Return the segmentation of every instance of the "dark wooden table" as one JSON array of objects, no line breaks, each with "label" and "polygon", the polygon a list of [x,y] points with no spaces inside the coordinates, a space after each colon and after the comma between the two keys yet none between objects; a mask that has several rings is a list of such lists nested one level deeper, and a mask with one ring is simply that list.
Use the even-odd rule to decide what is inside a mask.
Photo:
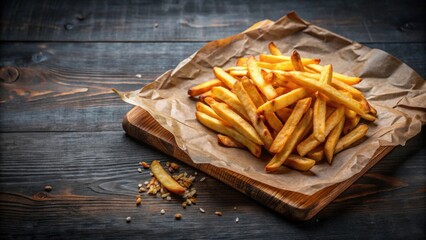
[{"label": "dark wooden table", "polygon": [[[149,179],[148,171],[137,172],[139,160],[150,162],[155,159],[180,162],[126,136],[121,127],[122,116],[133,107],[122,102],[110,89],[114,88],[124,91],[140,88],[180,62],[209,41],[238,33],[260,20],[268,18],[275,20],[292,10],[310,22],[368,46],[386,51],[405,62],[422,76],[426,77],[426,14],[425,1],[308,1],[302,3],[298,1],[121,1],[1,1],[0,34],[1,97],[0,136],[0,239],[90,238],[121,239],[200,239],[204,238],[277,239],[425,239],[426,158],[424,130],[405,145],[396,148],[351,187],[315,217],[308,222],[292,222],[218,181],[200,172],[199,177],[206,176],[207,181],[194,184],[198,191],[198,204],[182,210],[179,200],[165,201],[160,198],[144,196],[142,205],[136,208],[137,185]],[[178,211],[185,216],[178,222],[172,217]],[[191,173],[196,170],[182,164],[183,171]],[[54,187],[50,193],[44,190],[46,184]],[[213,211],[223,211],[222,217],[214,216]],[[207,211],[203,214],[198,211],[199,206]],[[126,223],[126,216],[131,216],[131,223]],[[160,215],[161,208],[166,210],[165,215]]]}]

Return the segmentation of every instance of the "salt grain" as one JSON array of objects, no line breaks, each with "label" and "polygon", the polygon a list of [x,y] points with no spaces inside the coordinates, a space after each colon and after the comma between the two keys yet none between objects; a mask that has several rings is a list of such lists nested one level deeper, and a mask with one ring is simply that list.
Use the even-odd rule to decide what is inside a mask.
[{"label": "salt grain", "polygon": [[166,199],[167,201],[171,201],[171,196],[167,196]]},{"label": "salt grain", "polygon": [[203,177],[200,179],[200,182],[206,181],[204,180],[207,178]]},{"label": "salt grain", "polygon": [[163,215],[165,214],[165,210],[163,209],[162,208],[160,212],[162,216]]},{"label": "salt grain", "polygon": [[235,220],[236,224],[237,223],[239,222],[239,218],[237,217]]},{"label": "salt grain", "polygon": [[143,169],[139,168],[136,170],[140,173],[143,171],[141,170]]},{"label": "salt grain", "polygon": [[131,222],[131,217],[130,216],[126,218],[126,222],[129,223]]},{"label": "salt grain", "polygon": [[217,211],[214,213],[218,216],[222,216],[222,212],[218,211]]},{"label": "salt grain", "polygon": [[144,185],[148,185],[149,183],[150,182],[146,181],[145,180]]},{"label": "salt grain", "polygon": [[143,76],[141,74],[137,74],[135,75],[137,78],[141,78]]},{"label": "salt grain", "polygon": [[203,208],[199,208],[199,209],[201,213],[205,213],[205,210]]}]

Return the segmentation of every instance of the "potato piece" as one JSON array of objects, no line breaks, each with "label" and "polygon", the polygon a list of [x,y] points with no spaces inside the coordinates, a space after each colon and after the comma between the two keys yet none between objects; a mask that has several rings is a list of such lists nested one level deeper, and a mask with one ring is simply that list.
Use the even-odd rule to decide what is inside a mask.
[{"label": "potato piece", "polygon": [[312,159],[304,157],[299,156],[294,154],[290,154],[284,163],[284,165],[300,171],[307,171],[309,170],[315,165],[316,161]]},{"label": "potato piece", "polygon": [[313,113],[313,135],[318,141],[323,142],[325,141],[325,131],[326,111],[326,101],[322,94],[319,93],[316,100],[314,104]]},{"label": "potato piece", "polygon": [[257,113],[261,115],[268,112],[275,112],[276,110],[284,108],[290,105],[307,96],[308,95],[308,91],[307,91],[303,88],[298,88],[286,94],[280,96],[275,99],[270,100],[265,103],[262,105],[257,109]]},{"label": "potato piece", "polygon": [[274,42],[270,42],[268,45],[269,50],[272,55],[275,55],[278,56],[283,54],[281,52],[275,44]]},{"label": "potato piece", "polygon": [[302,119],[297,126],[295,130],[285,145],[281,152],[277,153],[269,162],[265,168],[266,172],[272,172],[277,170],[287,159],[306,130],[310,128],[312,125],[312,111],[313,110],[309,109],[308,110],[305,114]]},{"label": "potato piece", "polygon": [[177,182],[168,174],[157,160],[155,160],[151,163],[150,167],[151,171],[155,177],[165,188],[171,192],[176,194],[181,195],[187,190],[183,187]]},{"label": "potato piece", "polygon": [[201,102],[197,102],[196,105],[196,110],[200,112],[202,112],[212,117],[223,121],[223,119],[222,119],[215,113],[213,109],[212,109],[207,105]]},{"label": "potato piece", "polygon": [[[325,137],[327,137],[333,128],[341,121],[344,116],[344,108],[345,107],[341,106],[327,118],[326,122]],[[298,144],[297,148],[297,152],[298,152],[300,156],[304,156],[309,152],[322,143],[319,141],[311,134],[311,135],[300,143]]]},{"label": "potato piece", "polygon": [[240,133],[255,143],[260,145],[264,145],[261,139],[254,128],[245,120],[239,115],[230,108],[229,105],[222,103],[216,102],[215,100],[211,99],[206,99],[206,101],[215,112],[227,123],[234,128]]},{"label": "potato piece", "polygon": [[302,71],[302,72],[304,71],[304,67],[299,54],[296,50],[294,50],[291,55],[291,62],[295,71]]},{"label": "potato piece", "polygon": [[257,157],[260,157],[261,151],[261,147],[248,139],[234,129],[228,126],[228,125],[221,121],[217,119],[211,117],[201,112],[196,112],[196,117],[199,122],[208,128],[209,128],[215,131],[228,136],[234,139],[242,144],[247,147],[252,154]]},{"label": "potato piece", "polygon": [[277,96],[277,94],[275,90],[270,83],[268,83],[264,80],[260,69],[257,65],[256,60],[252,56],[248,59],[247,64],[248,74],[254,83],[262,93],[266,96],[268,100],[273,99]]},{"label": "potato piece", "polygon": [[222,82],[221,81],[217,79],[213,79],[206,82],[204,82],[192,87],[188,90],[188,95],[192,97],[198,96],[199,95],[208,91],[212,88],[216,86],[221,86],[222,84]]},{"label": "potato piece", "polygon": [[244,148],[245,146],[237,141],[233,139],[232,138],[225,135],[219,134],[217,135],[218,143],[221,144],[223,146],[227,147],[240,148]]},{"label": "potato piece", "polygon": [[228,73],[232,76],[235,77],[240,77],[247,76],[248,72],[247,70],[232,70]]},{"label": "potato piece", "polygon": [[345,149],[360,139],[365,136],[368,130],[368,126],[364,124],[359,124],[357,127],[347,134],[341,138],[340,139],[336,145],[334,153],[336,154],[341,151]]},{"label": "potato piece", "polygon": [[221,68],[217,67],[214,67],[213,70],[216,77],[218,79],[223,82],[223,83],[228,89],[232,89],[233,84],[238,80],[236,79],[232,76],[226,72]]},{"label": "potato piece", "polygon": [[215,87],[211,90],[212,92],[213,97],[219,99],[227,104],[231,107],[241,116],[247,120],[249,119],[247,114],[241,103],[235,94],[233,93],[229,90],[223,87]]},{"label": "potato piece", "polygon": [[241,82],[236,82],[234,86],[234,89],[235,93],[242,104],[252,124],[252,125],[258,134],[258,135],[264,144],[265,148],[269,150],[273,140],[272,136],[268,129],[263,122],[259,117],[256,112],[257,108],[244,88]]},{"label": "potato piece", "polygon": [[333,159],[335,148],[342,132],[345,121],[344,122],[345,117],[343,115],[343,118],[333,129],[330,133],[324,146],[324,153],[329,164],[331,164]]},{"label": "potato piece", "polygon": [[[349,85],[353,85],[359,83],[362,79],[358,77],[352,77],[335,72],[333,72],[333,78],[334,78]],[[311,65],[307,65],[306,67],[318,73],[322,72],[323,66],[316,64],[309,64]]]},{"label": "potato piece", "polygon": [[299,100],[293,110],[292,113],[283,127],[275,138],[270,149],[270,152],[277,153],[281,151],[298,124],[302,117],[309,108],[312,100],[311,98],[305,98],[300,100]]}]

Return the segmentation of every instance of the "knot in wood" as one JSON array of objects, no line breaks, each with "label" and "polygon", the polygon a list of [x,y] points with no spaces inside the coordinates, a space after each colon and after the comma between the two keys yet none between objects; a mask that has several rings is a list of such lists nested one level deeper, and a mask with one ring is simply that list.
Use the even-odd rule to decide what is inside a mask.
[{"label": "knot in wood", "polygon": [[17,80],[18,79],[20,74],[18,69],[14,67],[8,66],[4,66],[6,67],[0,67],[0,78],[1,82],[10,83],[11,83]]}]

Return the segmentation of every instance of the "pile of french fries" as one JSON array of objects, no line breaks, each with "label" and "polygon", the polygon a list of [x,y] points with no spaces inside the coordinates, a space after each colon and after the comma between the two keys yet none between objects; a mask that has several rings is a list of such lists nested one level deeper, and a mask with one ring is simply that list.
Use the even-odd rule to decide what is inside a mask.
[{"label": "pile of french fries", "polygon": [[247,148],[254,156],[260,157],[262,150],[262,145],[273,156],[264,169],[268,172],[274,172],[283,165],[302,171],[307,171],[325,157],[330,165],[335,154],[345,149],[365,136],[369,126],[360,122],[360,118],[370,121],[375,121],[378,112],[370,105],[361,92],[352,86],[360,82],[361,78],[348,76],[333,72],[332,65],[319,66],[320,59],[301,58],[298,52],[294,50],[291,56],[284,56],[272,41],[268,46],[271,54],[261,54],[257,61],[253,56],[238,59],[236,66],[225,69],[215,66],[213,70],[216,78],[192,87],[188,91],[188,96],[200,99],[196,104],[196,118],[203,125],[217,132],[218,141],[221,145],[229,147]]}]

